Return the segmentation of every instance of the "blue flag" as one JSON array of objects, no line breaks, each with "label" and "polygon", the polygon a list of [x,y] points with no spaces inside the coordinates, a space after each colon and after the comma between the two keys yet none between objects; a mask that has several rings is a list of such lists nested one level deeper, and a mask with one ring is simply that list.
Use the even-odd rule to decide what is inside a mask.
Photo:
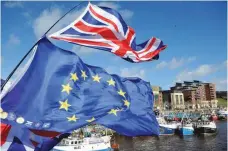
[{"label": "blue flag", "polygon": [[9,147],[7,151],[26,151],[25,147],[21,141],[16,137],[14,137],[13,142]]},{"label": "blue flag", "polygon": [[147,135],[158,135],[158,124],[152,111],[153,105],[153,95],[149,83],[137,78],[123,78],[116,75],[111,75],[101,68],[85,64],[75,53],[59,48],[54,45],[45,37],[38,42],[31,60],[26,67],[27,69],[23,76],[15,83],[3,94],[1,94],[1,115],[2,123],[29,129],[35,135],[45,137],[54,137],[61,133],[66,133],[79,128],[92,122],[100,124],[113,129],[119,133],[130,136]]}]

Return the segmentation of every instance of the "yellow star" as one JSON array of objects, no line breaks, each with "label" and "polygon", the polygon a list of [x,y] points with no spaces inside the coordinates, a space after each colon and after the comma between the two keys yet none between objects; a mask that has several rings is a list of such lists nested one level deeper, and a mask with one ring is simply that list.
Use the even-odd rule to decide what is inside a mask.
[{"label": "yellow star", "polygon": [[68,111],[68,107],[72,106],[69,104],[68,105],[68,100],[65,100],[65,102],[59,101],[59,102],[61,105],[59,109],[66,109],[64,110]]},{"label": "yellow star", "polygon": [[71,117],[67,117],[67,118],[69,122],[72,121],[76,122],[76,121],[78,118],[74,115]]},{"label": "yellow star", "polygon": [[115,81],[113,81],[112,77],[111,79],[107,81],[109,85],[111,85],[115,86]]},{"label": "yellow star", "polygon": [[93,77],[93,81],[101,82],[100,81],[101,77],[98,76],[98,74],[94,76],[91,77]]},{"label": "yellow star", "polygon": [[129,109],[130,103],[128,100],[122,100],[124,101],[124,105],[128,107]]},{"label": "yellow star", "polygon": [[1,112],[0,115],[1,120],[2,119],[6,119],[8,115],[8,113],[6,112]]},{"label": "yellow star", "polygon": [[91,122],[95,121],[95,118],[94,117],[90,118],[92,119],[86,120],[87,122]]},{"label": "yellow star", "polygon": [[69,94],[72,89],[70,86],[69,82],[67,85],[62,85],[63,89],[62,88],[62,92],[67,92]]},{"label": "yellow star", "polygon": [[71,75],[71,80],[75,81],[74,82],[78,80],[77,74],[75,73],[70,73]]},{"label": "yellow star", "polygon": [[112,109],[107,113],[111,114],[115,114],[113,115],[117,116],[117,111],[119,111],[115,109]]},{"label": "yellow star", "polygon": [[123,92],[121,89],[119,92],[118,90],[118,94],[124,97],[125,99],[125,93],[127,92]]},{"label": "yellow star", "polygon": [[82,76],[85,81],[86,77],[89,77],[87,76],[85,71],[81,70],[82,73],[81,78]]}]

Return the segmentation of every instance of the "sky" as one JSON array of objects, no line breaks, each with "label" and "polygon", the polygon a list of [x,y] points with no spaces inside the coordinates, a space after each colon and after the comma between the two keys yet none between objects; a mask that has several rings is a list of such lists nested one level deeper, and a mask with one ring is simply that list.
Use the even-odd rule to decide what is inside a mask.
[{"label": "sky", "polygon": [[[153,37],[159,38],[168,46],[165,50],[161,52],[159,60],[149,62],[137,63],[130,63],[108,52],[82,47],[64,42],[59,42],[52,40],[57,46],[73,51],[80,56],[83,61],[88,64],[101,67],[112,73],[127,77],[139,77],[149,82],[153,85],[161,86],[163,90],[167,90],[177,82],[196,80],[207,82],[215,83],[217,90],[227,90],[227,6],[226,2],[132,2],[92,2],[90,3],[102,6],[106,6],[117,10],[122,16],[129,26],[131,26],[136,31],[136,43],[141,43]],[[47,30],[50,26],[64,14],[80,2],[1,2],[1,78],[6,79],[10,73],[33,45]],[[51,30],[48,34],[55,32],[60,29],[73,22],[86,6],[86,1],[80,7],[69,14]],[[18,76],[23,70],[26,60],[18,69],[11,80]]]}]

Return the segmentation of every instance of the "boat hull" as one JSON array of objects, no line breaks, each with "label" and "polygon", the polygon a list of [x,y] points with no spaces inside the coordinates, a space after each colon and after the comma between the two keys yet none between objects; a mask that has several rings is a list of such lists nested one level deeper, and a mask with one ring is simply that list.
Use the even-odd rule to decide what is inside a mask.
[{"label": "boat hull", "polygon": [[225,115],[219,115],[218,118],[218,120],[227,120],[227,116]]},{"label": "boat hull", "polygon": [[184,128],[180,128],[179,131],[180,131],[180,135],[184,135],[182,136],[187,135],[193,135],[194,133],[194,129],[191,127],[182,127]]},{"label": "boat hull", "polygon": [[198,127],[200,128],[196,128],[195,131],[196,133],[201,134],[213,134],[217,133],[217,128],[203,127]]},{"label": "boat hull", "polygon": [[58,148],[54,148],[52,151],[113,151],[113,149],[112,148],[98,149],[90,150],[80,149],[76,149],[72,146],[69,147],[69,146],[66,147],[65,145],[64,147],[60,148],[62,147]]},{"label": "boat hull", "polygon": [[159,135],[174,135],[175,131],[176,130],[168,127],[160,126],[159,125],[160,131]]}]

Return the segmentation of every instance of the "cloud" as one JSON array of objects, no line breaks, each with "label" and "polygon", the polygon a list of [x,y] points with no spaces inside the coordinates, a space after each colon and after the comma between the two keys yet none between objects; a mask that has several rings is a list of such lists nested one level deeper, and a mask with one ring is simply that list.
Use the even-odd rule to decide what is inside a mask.
[{"label": "cloud", "polygon": [[[33,27],[34,33],[37,39],[39,39],[54,23],[64,15],[65,11],[65,10],[55,6],[52,7],[48,9],[43,10],[39,16],[35,19],[33,23]],[[66,26],[75,20],[81,13],[84,8],[81,8],[80,10],[67,14],[62,20],[55,25],[49,33],[51,33],[55,32],[60,29]]]},{"label": "cloud", "polygon": [[184,63],[184,59],[182,58],[179,60],[175,58],[174,57],[168,65],[170,69],[175,69],[183,65]]},{"label": "cloud", "polygon": [[[61,7],[53,6],[49,8],[42,11],[38,17],[34,19],[33,23],[33,27],[34,33],[37,39],[38,39],[55,23],[59,18],[63,16],[65,12],[65,8]],[[82,11],[84,11],[85,7],[81,7],[78,11],[75,11],[66,15],[61,21],[54,26],[54,28],[48,33],[53,33],[66,26],[73,22],[80,14],[81,16]],[[125,9],[121,9],[121,6],[116,3],[110,2],[101,2],[97,4],[100,6],[107,6],[117,10],[120,12],[122,12],[121,14],[123,18],[127,20],[131,18],[133,16],[133,12],[129,10]],[[29,14],[25,12],[23,15],[26,17],[29,17]]]},{"label": "cloud", "polygon": [[214,80],[213,80],[216,85],[216,91],[226,91],[227,89],[227,79],[216,79]]},{"label": "cloud", "polygon": [[108,7],[113,9],[117,10],[121,8],[120,5],[116,4],[118,3],[110,2],[101,2],[97,4],[99,5],[98,6]]},{"label": "cloud", "polygon": [[192,62],[196,60],[196,57],[190,57],[186,59],[184,58],[182,58],[178,59],[174,57],[169,61],[163,61],[156,65],[156,69],[161,69],[167,67],[170,69],[175,69],[184,65],[185,64]]},{"label": "cloud", "polygon": [[121,15],[123,18],[123,19],[128,20],[132,18],[134,14],[134,12],[130,10],[124,9],[125,10],[121,10],[119,11]]},{"label": "cloud", "polygon": [[117,71],[117,67],[109,66],[110,67],[106,67],[105,70],[110,74],[115,74],[115,71]]},{"label": "cloud", "polygon": [[227,84],[227,79],[223,80],[221,80],[217,83],[222,84]]},{"label": "cloud", "polygon": [[30,27],[32,24],[33,18],[31,14],[32,13],[26,12],[24,12],[23,11],[22,16],[26,17],[24,18],[27,19],[27,22]]},{"label": "cloud", "polygon": [[28,12],[23,12],[22,15],[27,18],[30,18],[31,16],[32,15]]},{"label": "cloud", "polygon": [[228,64],[228,60],[225,60],[223,63],[226,68],[227,68]]},{"label": "cloud", "polygon": [[194,75],[199,76],[203,76],[207,75],[216,71],[216,68],[213,67],[213,65],[209,65],[205,64],[206,65],[202,65],[197,68],[194,73]]},{"label": "cloud", "polygon": [[78,54],[85,55],[90,55],[90,54],[98,52],[100,50],[95,49],[82,46],[74,45],[73,46],[71,50],[76,53]]},{"label": "cloud", "polygon": [[21,9],[23,7],[23,3],[18,1],[6,1],[5,3],[4,1],[4,6],[10,8],[20,7]]},{"label": "cloud", "polygon": [[32,18],[33,20],[31,13],[27,12],[23,12],[22,14],[26,19],[30,20],[31,23]]},{"label": "cloud", "polygon": [[135,77],[144,78],[145,76],[145,70],[143,69],[139,69],[139,70],[135,68],[122,68],[124,69],[120,69],[120,75],[124,77]]},{"label": "cloud", "polygon": [[20,43],[20,39],[14,34],[10,34],[9,38],[7,42],[7,46],[15,45],[19,45]]},{"label": "cloud", "polygon": [[179,73],[176,78],[176,81],[180,82],[186,80],[194,80],[200,77],[203,77],[209,74],[213,73],[219,69],[216,66],[212,65],[204,64],[205,65],[201,65],[195,69],[190,71],[189,70],[185,70]]},{"label": "cloud", "polygon": [[190,57],[186,60],[189,62],[195,61],[196,59],[196,57],[194,56],[192,57]]},{"label": "cloud", "polygon": [[[48,29],[49,28],[61,17],[62,13],[62,11],[60,9],[56,8],[50,8],[52,9],[47,9],[42,12],[38,18],[36,18],[33,24],[33,27],[35,35],[38,38],[40,38]],[[58,26],[57,24],[56,26]]]},{"label": "cloud", "polygon": [[160,62],[160,63],[156,65],[156,69],[160,69],[165,67],[169,64],[165,61],[164,61]]},{"label": "cloud", "polygon": [[118,66],[109,66],[104,69],[110,74],[116,74],[123,77],[136,77],[146,80],[145,77],[146,79],[146,70],[141,68],[132,68],[134,67],[130,68],[126,67],[122,68]]},{"label": "cloud", "polygon": [[102,2],[98,3],[98,6],[102,6],[111,8],[116,10],[120,13],[124,20],[128,20],[132,18],[134,14],[134,12],[130,10],[126,9],[122,9],[121,6],[116,3],[112,2]]}]

